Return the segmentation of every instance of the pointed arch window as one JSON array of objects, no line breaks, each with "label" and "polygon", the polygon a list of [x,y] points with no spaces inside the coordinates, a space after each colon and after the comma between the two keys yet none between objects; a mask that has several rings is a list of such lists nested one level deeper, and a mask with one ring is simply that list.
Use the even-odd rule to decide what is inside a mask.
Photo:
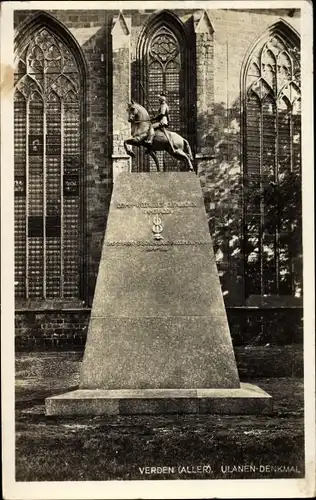
[{"label": "pointed arch window", "polygon": [[157,97],[161,92],[167,95],[170,108],[170,122],[173,130],[180,133],[181,124],[180,119],[180,84],[181,62],[180,46],[178,41],[174,34],[166,27],[162,27],[156,32],[152,38],[149,46],[148,61],[148,98],[150,106],[154,109],[157,108]]},{"label": "pointed arch window", "polygon": [[53,299],[79,299],[81,295],[81,263],[82,235],[80,230],[82,219],[82,151],[80,140],[83,89],[81,74],[74,54],[61,37],[46,25],[38,28],[17,51],[14,104],[15,138],[14,164],[15,168],[15,273],[16,297],[20,299],[48,300]]},{"label": "pointed arch window", "polygon": [[301,241],[301,188],[300,141],[301,127],[300,104],[300,66],[299,47],[279,32],[275,32],[263,43],[259,44],[253,52],[245,72],[244,89],[245,131],[244,181],[246,186],[245,195],[245,245],[246,295],[287,295],[297,293],[299,278],[299,257]]},{"label": "pointed arch window", "polygon": [[[189,119],[190,112],[193,106],[194,96],[194,83],[189,74],[189,70],[193,56],[192,51],[193,43],[191,49],[187,36],[181,23],[174,14],[167,11],[162,11],[150,21],[143,31],[138,44],[138,68],[135,80],[136,85],[135,92],[139,100],[153,116],[158,111],[159,105],[158,95],[165,92],[170,110],[169,118],[170,122],[169,129],[184,135],[192,144],[194,133],[193,126]],[[158,152],[159,161],[164,164],[167,170],[171,171],[179,169],[179,162],[166,153]],[[133,166],[133,170],[146,170],[155,169],[153,161],[140,154]]]}]

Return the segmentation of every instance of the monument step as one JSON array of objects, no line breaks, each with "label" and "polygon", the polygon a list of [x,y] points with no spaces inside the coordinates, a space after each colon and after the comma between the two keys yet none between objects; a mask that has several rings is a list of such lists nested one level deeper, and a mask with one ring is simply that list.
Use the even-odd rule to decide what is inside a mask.
[{"label": "monument step", "polygon": [[93,389],[80,389],[59,395],[46,398],[46,416],[81,416],[145,414],[228,414],[272,414],[272,400],[271,396],[254,384],[241,383],[240,388],[228,389],[135,389],[131,390],[125,389],[115,390]]}]

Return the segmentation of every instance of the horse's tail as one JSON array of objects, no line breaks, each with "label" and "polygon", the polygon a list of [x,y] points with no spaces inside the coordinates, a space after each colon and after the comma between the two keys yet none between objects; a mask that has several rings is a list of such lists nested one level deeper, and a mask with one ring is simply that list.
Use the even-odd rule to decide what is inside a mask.
[{"label": "horse's tail", "polygon": [[188,140],[184,139],[183,138],[184,145],[187,153],[191,161],[193,161],[193,157],[191,148],[189,143]]}]

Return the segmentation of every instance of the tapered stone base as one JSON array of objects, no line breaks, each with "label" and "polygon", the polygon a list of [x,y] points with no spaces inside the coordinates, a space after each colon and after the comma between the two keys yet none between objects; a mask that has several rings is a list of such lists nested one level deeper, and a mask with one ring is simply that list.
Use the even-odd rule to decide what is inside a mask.
[{"label": "tapered stone base", "polygon": [[270,396],[256,386],[240,383],[205,207],[199,177],[187,172],[121,173],[115,181],[100,262],[78,390],[46,399],[46,415],[76,416],[76,415],[187,414],[262,414],[271,412],[272,404]]},{"label": "tapered stone base", "polygon": [[255,385],[241,383],[240,388],[228,389],[127,389],[123,390],[80,389],[60,395],[46,398],[46,416],[90,416],[101,415],[164,414],[270,414],[272,410],[272,397]]}]

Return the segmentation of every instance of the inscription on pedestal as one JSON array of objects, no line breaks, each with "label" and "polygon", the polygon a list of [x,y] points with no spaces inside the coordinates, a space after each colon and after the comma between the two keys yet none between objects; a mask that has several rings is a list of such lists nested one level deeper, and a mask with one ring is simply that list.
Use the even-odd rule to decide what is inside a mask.
[{"label": "inscription on pedestal", "polygon": [[163,225],[161,220],[158,215],[156,215],[153,222],[152,231],[154,234],[154,239],[158,241],[162,240],[164,239],[161,233],[163,230]]},{"label": "inscription on pedestal", "polygon": [[[180,245],[178,246],[189,245],[209,245],[209,243],[205,241],[197,240],[165,240],[155,244],[161,246],[173,246]],[[148,240],[131,240],[129,241],[108,241],[107,244],[109,246],[150,246],[154,244]]]},{"label": "inscription on pedestal", "polygon": [[156,202],[153,204],[149,202],[133,203],[127,203],[119,202],[116,204],[116,208],[122,209],[123,208],[148,208],[157,210],[174,208],[184,208],[195,207],[199,206],[196,203],[188,201],[178,202],[174,201],[176,202],[169,201],[171,202]]},{"label": "inscription on pedestal", "polygon": [[147,208],[149,209],[144,209],[143,212],[147,214],[172,214],[173,212],[172,210],[164,208]]}]

